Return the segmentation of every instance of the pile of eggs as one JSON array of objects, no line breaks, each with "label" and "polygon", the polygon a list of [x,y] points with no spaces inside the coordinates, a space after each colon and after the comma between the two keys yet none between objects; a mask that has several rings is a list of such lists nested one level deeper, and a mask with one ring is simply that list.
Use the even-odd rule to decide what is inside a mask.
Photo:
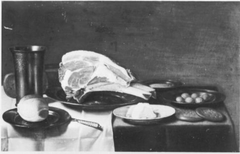
[{"label": "pile of eggs", "polygon": [[178,96],[176,97],[176,101],[179,103],[203,103],[208,101],[212,99],[213,98],[213,94],[205,92],[198,92],[194,93],[182,93]]}]

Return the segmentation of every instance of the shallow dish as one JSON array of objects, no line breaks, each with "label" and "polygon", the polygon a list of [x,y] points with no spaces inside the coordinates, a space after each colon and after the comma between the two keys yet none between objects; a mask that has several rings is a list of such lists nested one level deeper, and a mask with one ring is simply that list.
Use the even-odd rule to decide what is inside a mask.
[{"label": "shallow dish", "polygon": [[31,129],[45,129],[47,128],[59,126],[64,124],[70,121],[71,120],[71,116],[65,111],[61,109],[53,107],[49,107],[49,116],[44,120],[40,122],[28,122],[22,119],[18,113],[17,110],[17,108],[11,109],[5,112],[4,113],[2,117],[3,117],[4,121],[16,127],[26,128]]},{"label": "shallow dish", "polygon": [[158,115],[156,118],[152,119],[134,119],[126,115],[128,110],[132,105],[127,105],[129,106],[120,107],[113,110],[113,115],[117,117],[121,118],[130,123],[135,124],[145,124],[143,125],[157,123],[168,117],[169,117],[175,114],[175,112],[176,112],[174,108],[169,106],[163,105],[151,105],[151,107],[156,111],[157,109]]},{"label": "shallow dish", "polygon": [[49,97],[57,100],[66,105],[70,107],[74,107],[74,108],[78,107],[83,110],[93,110],[97,111],[106,110],[110,110],[114,109],[118,107],[135,104],[139,102],[139,101],[143,101],[143,99],[136,97],[132,95],[122,93],[106,91],[98,92],[93,92],[88,95],[84,100],[83,103],[79,103],[75,100],[72,99],[68,101],[67,99],[66,101],[66,95],[62,88],[60,87],[57,87],[48,89],[47,88],[46,95]]},{"label": "shallow dish", "polygon": [[175,88],[183,85],[183,83],[178,81],[168,80],[160,80],[155,79],[151,80],[143,81],[143,84],[150,86],[150,87],[158,90],[159,89],[164,89]]},{"label": "shallow dish", "polygon": [[[175,105],[183,106],[188,107],[196,107],[203,106],[212,105],[216,104],[225,100],[225,95],[216,91],[207,89],[203,89],[199,88],[200,89],[190,88],[182,88],[180,89],[176,89],[168,91],[162,94],[161,96],[163,100],[169,103],[169,102]],[[211,98],[207,100],[200,103],[196,103],[194,102],[190,103],[180,102],[176,101],[176,98],[180,96],[184,93],[192,94],[195,93],[205,93],[211,95]]]}]

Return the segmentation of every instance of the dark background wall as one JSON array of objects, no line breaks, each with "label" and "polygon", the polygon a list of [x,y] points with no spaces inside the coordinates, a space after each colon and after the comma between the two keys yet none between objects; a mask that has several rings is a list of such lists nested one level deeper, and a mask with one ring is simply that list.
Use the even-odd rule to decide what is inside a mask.
[{"label": "dark background wall", "polygon": [[216,85],[227,97],[225,103],[233,119],[238,137],[239,125],[239,79],[240,75],[239,68],[240,23],[240,3],[236,2],[125,2],[86,2],[82,1],[74,2],[40,2],[2,2],[2,77],[8,73],[13,72],[13,62],[12,57],[8,49],[10,46],[32,44],[45,45],[48,49],[45,56],[45,64],[59,63],[63,54],[69,51],[80,49],[85,50],[90,50],[104,54],[108,56],[131,70],[137,76],[139,80],[154,79],[170,79],[183,81],[187,84],[192,84],[203,85],[207,84]]}]

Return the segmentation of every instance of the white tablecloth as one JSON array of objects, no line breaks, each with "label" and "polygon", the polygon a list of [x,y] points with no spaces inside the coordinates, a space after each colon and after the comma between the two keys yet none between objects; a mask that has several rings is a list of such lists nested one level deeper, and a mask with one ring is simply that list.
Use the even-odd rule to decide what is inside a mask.
[{"label": "white tablecloth", "polygon": [[[11,125],[7,123],[1,118],[1,147],[2,151],[110,151],[114,151],[114,147],[112,125],[112,111],[99,112],[79,111],[74,110],[66,107],[59,102],[58,101],[47,98],[50,106],[59,108],[63,109],[69,113],[73,118],[77,118],[97,122],[103,127],[103,131],[98,130],[72,121],[64,127],[60,127],[54,128],[47,130],[31,131],[27,129],[21,129],[12,127]],[[10,109],[15,108],[15,104],[16,100],[7,96],[1,87],[1,115],[6,111]]]}]

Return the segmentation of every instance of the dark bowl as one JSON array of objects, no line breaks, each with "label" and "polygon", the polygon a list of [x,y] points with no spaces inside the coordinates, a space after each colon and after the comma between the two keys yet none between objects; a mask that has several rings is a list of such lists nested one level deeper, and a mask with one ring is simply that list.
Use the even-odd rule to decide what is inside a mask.
[{"label": "dark bowl", "polygon": [[[161,94],[162,99],[166,102],[175,105],[183,107],[194,107],[207,106],[219,104],[219,103],[224,101],[226,97],[225,96],[225,95],[217,91],[208,89],[196,88],[179,88],[177,89],[173,89],[164,93]],[[177,97],[184,93],[188,93],[190,94],[195,93],[199,93],[201,92],[211,94],[213,97],[207,101],[206,101],[199,103],[186,103],[178,102],[176,101],[176,97]]]}]

